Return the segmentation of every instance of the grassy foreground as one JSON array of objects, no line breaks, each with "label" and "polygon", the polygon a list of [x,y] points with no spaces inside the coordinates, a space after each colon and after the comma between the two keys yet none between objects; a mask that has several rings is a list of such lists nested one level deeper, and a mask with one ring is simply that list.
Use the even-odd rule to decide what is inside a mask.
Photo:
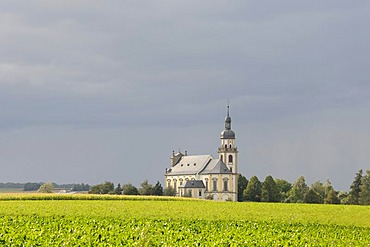
[{"label": "grassy foreground", "polygon": [[0,245],[15,246],[33,246],[38,244],[52,246],[58,245],[70,246],[79,245],[108,246],[185,246],[201,245],[206,246],[217,246],[224,245],[241,246],[370,246],[370,207],[358,206],[329,205],[287,204],[255,203],[241,203],[219,202],[196,200],[171,200],[174,198],[148,197],[136,197],[75,195],[33,195],[14,195],[0,196]]}]

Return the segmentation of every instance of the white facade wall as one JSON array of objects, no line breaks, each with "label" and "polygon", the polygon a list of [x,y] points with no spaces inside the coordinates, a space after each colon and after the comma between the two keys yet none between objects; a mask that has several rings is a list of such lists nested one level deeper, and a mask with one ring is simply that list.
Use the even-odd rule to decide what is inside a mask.
[{"label": "white facade wall", "polygon": [[[177,196],[185,196],[185,190],[180,187],[185,184],[187,180],[202,180],[206,188],[201,192],[202,196],[199,196],[199,190],[194,190],[191,197],[198,198],[207,198],[207,196],[212,196],[214,200],[220,201],[224,201],[228,200],[237,201],[237,193],[236,189],[237,183],[237,178],[235,174],[208,174],[202,175],[196,174],[198,175],[178,175],[180,176],[166,175],[165,188],[169,186],[176,189]],[[216,190],[214,190],[214,182],[216,186]],[[225,182],[227,187],[225,189]]]}]

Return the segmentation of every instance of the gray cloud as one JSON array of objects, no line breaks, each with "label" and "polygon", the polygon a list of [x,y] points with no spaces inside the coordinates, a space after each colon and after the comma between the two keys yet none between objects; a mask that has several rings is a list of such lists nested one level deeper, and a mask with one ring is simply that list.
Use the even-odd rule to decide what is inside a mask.
[{"label": "gray cloud", "polygon": [[[52,1],[4,2],[0,11],[0,135],[2,152],[0,162],[5,171],[0,174],[0,181],[54,180],[61,182],[87,180],[90,184],[109,179],[121,182],[134,178],[137,184],[145,178],[160,180],[172,149],[183,148],[196,153],[217,151],[219,133],[223,127],[226,99],[230,97],[234,129],[237,133],[240,152],[241,170],[247,177],[256,174],[262,179],[269,174],[293,180],[302,173],[310,179],[332,178],[334,185],[345,190],[358,168],[369,168],[365,146],[370,142],[368,113],[370,90],[368,64],[369,51],[367,47],[370,38],[367,29],[370,4],[365,1],[351,2],[341,1],[297,3],[293,1],[266,2],[254,1],[238,1],[226,3],[222,1],[185,1],[120,2],[78,1],[64,3]],[[107,171],[101,168],[103,163]]]}]

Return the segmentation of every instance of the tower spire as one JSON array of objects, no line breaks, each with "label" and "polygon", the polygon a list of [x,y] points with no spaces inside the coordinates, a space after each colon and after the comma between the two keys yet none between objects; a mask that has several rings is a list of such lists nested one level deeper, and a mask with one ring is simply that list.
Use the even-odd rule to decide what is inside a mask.
[{"label": "tower spire", "polygon": [[228,98],[227,103],[227,117],[229,117],[229,109],[230,101]]},{"label": "tower spire", "polygon": [[[227,113],[225,119],[225,128],[221,133],[220,137],[221,143],[220,147],[218,149],[219,159],[223,161],[227,166],[232,173],[236,174],[238,170],[238,151],[236,145],[235,133],[231,128],[231,123],[232,121],[230,115],[230,101],[228,98],[227,103]],[[236,189],[237,185],[234,180],[234,186]]]},{"label": "tower spire", "polygon": [[230,111],[229,108],[230,108],[229,105],[229,101],[228,99],[227,110],[227,115],[225,119],[225,130],[231,130],[231,118],[229,112]]}]

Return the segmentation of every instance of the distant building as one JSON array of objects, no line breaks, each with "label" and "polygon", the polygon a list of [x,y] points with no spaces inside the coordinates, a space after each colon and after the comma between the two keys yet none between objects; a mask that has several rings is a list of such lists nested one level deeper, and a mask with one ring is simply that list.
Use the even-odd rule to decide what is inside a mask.
[{"label": "distant building", "polygon": [[211,154],[205,155],[187,155],[187,151],[185,154],[173,152],[171,159],[171,168],[165,170],[165,188],[170,187],[174,188],[176,190],[177,196],[186,196],[196,198],[211,198],[218,201],[227,201],[225,200],[237,201],[237,183],[238,161],[238,152],[235,140],[235,133],[231,129],[231,118],[229,115],[229,105],[227,108],[227,115],[225,119],[225,128],[221,133],[220,138],[221,144],[218,150],[218,159],[213,158]]}]

